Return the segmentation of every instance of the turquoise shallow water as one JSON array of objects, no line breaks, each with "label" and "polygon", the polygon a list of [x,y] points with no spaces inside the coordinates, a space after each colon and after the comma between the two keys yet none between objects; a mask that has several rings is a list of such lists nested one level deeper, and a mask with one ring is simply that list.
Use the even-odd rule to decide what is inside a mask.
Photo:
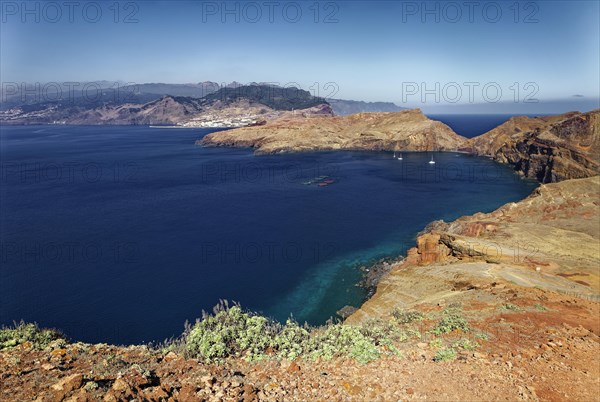
[{"label": "turquoise shallow water", "polygon": [[[248,149],[200,148],[193,143],[211,130],[152,129],[145,127],[1,127],[0,252],[0,322],[5,324],[21,319],[63,329],[69,336],[82,341],[124,343],[160,340],[180,333],[186,320],[193,320],[222,299],[236,300],[244,306],[284,321],[288,316],[315,324],[323,323],[345,304],[359,306],[366,294],[355,285],[360,279],[359,266],[378,259],[402,254],[414,244],[415,234],[433,219],[449,220],[479,211],[490,211],[507,202],[527,196],[537,184],[519,179],[510,169],[487,159],[452,153],[421,154],[404,152],[402,162],[392,158],[392,153],[330,152],[255,157]],[[433,155],[436,165],[427,164]]]}]

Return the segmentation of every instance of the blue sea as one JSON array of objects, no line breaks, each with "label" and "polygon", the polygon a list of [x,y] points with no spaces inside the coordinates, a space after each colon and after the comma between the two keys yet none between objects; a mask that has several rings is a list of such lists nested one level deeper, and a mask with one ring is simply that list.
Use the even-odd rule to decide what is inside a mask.
[{"label": "blue sea", "polygon": [[[467,115],[463,114],[426,114],[431,119],[441,121],[453,129],[458,134],[467,138],[472,138],[485,133],[500,125],[515,115],[497,114],[471,114]],[[525,115],[530,117],[541,116],[539,115]]]},{"label": "blue sea", "polygon": [[360,266],[387,257],[402,255],[414,244],[416,234],[435,219],[450,220],[479,211],[491,211],[505,203],[525,198],[537,184],[518,178],[510,168],[486,159],[455,153],[403,153],[401,162],[389,152],[324,152],[256,157],[250,149],[202,148],[194,141],[215,130],[124,127],[25,126],[0,128],[0,325],[23,319],[63,330],[72,339],[90,342],[127,343],[158,341],[181,333],[186,320],[192,321],[223,299],[239,302],[244,307],[284,321],[288,316],[313,324],[324,323],[345,305],[359,306],[367,294],[357,285],[361,278]]}]

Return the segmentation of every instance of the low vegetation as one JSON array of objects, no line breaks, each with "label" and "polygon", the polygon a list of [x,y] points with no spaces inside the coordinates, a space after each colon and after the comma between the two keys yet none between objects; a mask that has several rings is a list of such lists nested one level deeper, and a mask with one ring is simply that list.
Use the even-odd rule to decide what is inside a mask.
[{"label": "low vegetation", "polygon": [[[349,358],[362,363],[367,363],[385,355],[401,356],[401,344],[410,340],[422,340],[421,332],[409,324],[430,319],[417,311],[396,310],[393,314],[393,318],[389,320],[374,319],[359,325],[345,325],[340,322],[331,322],[318,328],[302,325],[291,319],[283,324],[265,317],[244,310],[238,305],[231,306],[224,301],[214,308],[213,314],[206,314],[193,325],[186,325],[186,329],[180,337],[166,342],[161,347],[165,352],[172,351],[209,363],[220,363],[229,358],[243,358],[249,361],[280,359],[330,360],[336,357]],[[466,339],[451,343],[438,336],[457,330],[465,332],[469,330],[468,322],[460,315],[460,307],[452,306],[442,312],[441,318],[428,333],[430,349],[438,350],[434,361],[452,360],[458,350],[474,350],[479,344]],[[58,331],[46,329],[41,329],[35,324],[21,323],[0,329],[0,350],[13,348],[26,343],[28,348],[43,349],[64,338]]]},{"label": "low vegetation", "polygon": [[329,360],[335,357],[348,357],[364,364],[383,355],[401,355],[396,345],[412,338],[419,338],[420,334],[418,330],[403,327],[394,321],[374,320],[359,326],[344,325],[340,323],[332,323],[319,327],[311,327],[289,320],[284,324],[244,311],[237,305],[229,307],[225,302],[215,308],[214,314],[206,315],[184,333],[181,339],[171,343],[167,348],[182,352],[189,357],[197,358],[206,362],[219,362],[229,357],[241,357],[251,361],[273,358],[293,360],[299,358],[311,360]]},{"label": "low vegetation", "polygon": [[452,348],[443,348],[445,349],[440,349],[436,354],[433,359],[435,361],[445,361],[454,360],[456,357],[456,351]]},{"label": "low vegetation", "polygon": [[36,349],[43,349],[49,345],[52,341],[63,338],[62,334],[56,330],[46,329],[40,329],[37,324],[20,322],[8,327],[2,327],[0,330],[0,350],[8,349],[17,346],[28,343],[32,347]]},{"label": "low vegetation", "polygon": [[407,310],[397,309],[392,312],[392,315],[397,322],[401,324],[407,324],[423,320],[424,318],[424,314],[418,311],[412,310]]},{"label": "low vegetation", "polygon": [[445,310],[443,311],[442,318],[438,323],[430,332],[436,335],[441,335],[449,333],[453,331],[459,330],[464,332],[468,332],[470,328],[468,323],[465,318],[462,317],[460,307],[456,306],[450,306]]},{"label": "low vegetation", "polygon": [[499,310],[504,311],[520,311],[521,309],[520,307],[510,303],[507,303],[499,307]]}]

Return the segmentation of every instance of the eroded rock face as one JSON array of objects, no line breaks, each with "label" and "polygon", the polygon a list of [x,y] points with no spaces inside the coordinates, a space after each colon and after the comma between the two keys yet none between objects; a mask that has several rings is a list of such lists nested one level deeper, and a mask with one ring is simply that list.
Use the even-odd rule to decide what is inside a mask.
[{"label": "eroded rock face", "polygon": [[500,162],[512,165],[516,171],[527,177],[536,179],[542,183],[555,182],[567,179],[591,177],[600,173],[600,109],[586,113],[572,112],[561,115],[531,118],[523,116],[515,117],[485,134],[471,140],[470,144],[474,153],[491,157]]},{"label": "eroded rock face", "polygon": [[572,295],[583,299],[600,300],[600,175],[591,178],[566,180],[562,182],[542,185],[527,198],[517,203],[509,203],[490,213],[480,213],[462,217],[452,222],[434,221],[418,236],[416,247],[410,250],[402,264],[395,265],[379,284],[375,295],[347,320],[351,323],[359,322],[368,318],[386,316],[395,308],[402,308],[442,298],[454,297],[456,279],[482,287],[502,281],[526,288],[539,288]]},{"label": "eroded rock face", "polygon": [[298,152],[320,150],[430,151],[459,150],[467,146],[468,140],[456,134],[446,125],[438,121],[430,120],[418,109],[391,113],[362,113],[341,117],[312,118],[308,119],[288,115],[259,127],[249,127],[207,135],[197,143],[206,146],[222,146],[253,147],[259,153]]}]

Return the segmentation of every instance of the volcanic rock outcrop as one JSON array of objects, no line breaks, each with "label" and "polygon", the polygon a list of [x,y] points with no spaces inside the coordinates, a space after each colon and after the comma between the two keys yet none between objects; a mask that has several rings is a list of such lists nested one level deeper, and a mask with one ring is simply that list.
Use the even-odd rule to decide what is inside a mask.
[{"label": "volcanic rock outcrop", "polygon": [[555,182],[567,179],[589,177],[600,174],[600,109],[586,113],[572,112],[556,116],[548,116],[531,118],[523,116],[514,117],[503,124],[484,134],[471,140],[472,151],[477,154],[491,157],[499,162],[510,164],[523,176],[536,179],[542,183]]},{"label": "volcanic rock outcrop", "polygon": [[600,302],[600,175],[590,178],[569,180],[543,185],[521,202],[507,204],[488,214],[480,213],[463,217],[449,223],[438,221],[431,223],[418,238],[416,247],[410,250],[402,264],[397,264],[379,284],[377,293],[347,320],[351,323],[388,315],[396,308],[402,308],[433,300],[451,300],[465,298],[472,300],[475,296],[465,291],[488,287],[495,282],[504,281],[528,288],[542,288]]}]

